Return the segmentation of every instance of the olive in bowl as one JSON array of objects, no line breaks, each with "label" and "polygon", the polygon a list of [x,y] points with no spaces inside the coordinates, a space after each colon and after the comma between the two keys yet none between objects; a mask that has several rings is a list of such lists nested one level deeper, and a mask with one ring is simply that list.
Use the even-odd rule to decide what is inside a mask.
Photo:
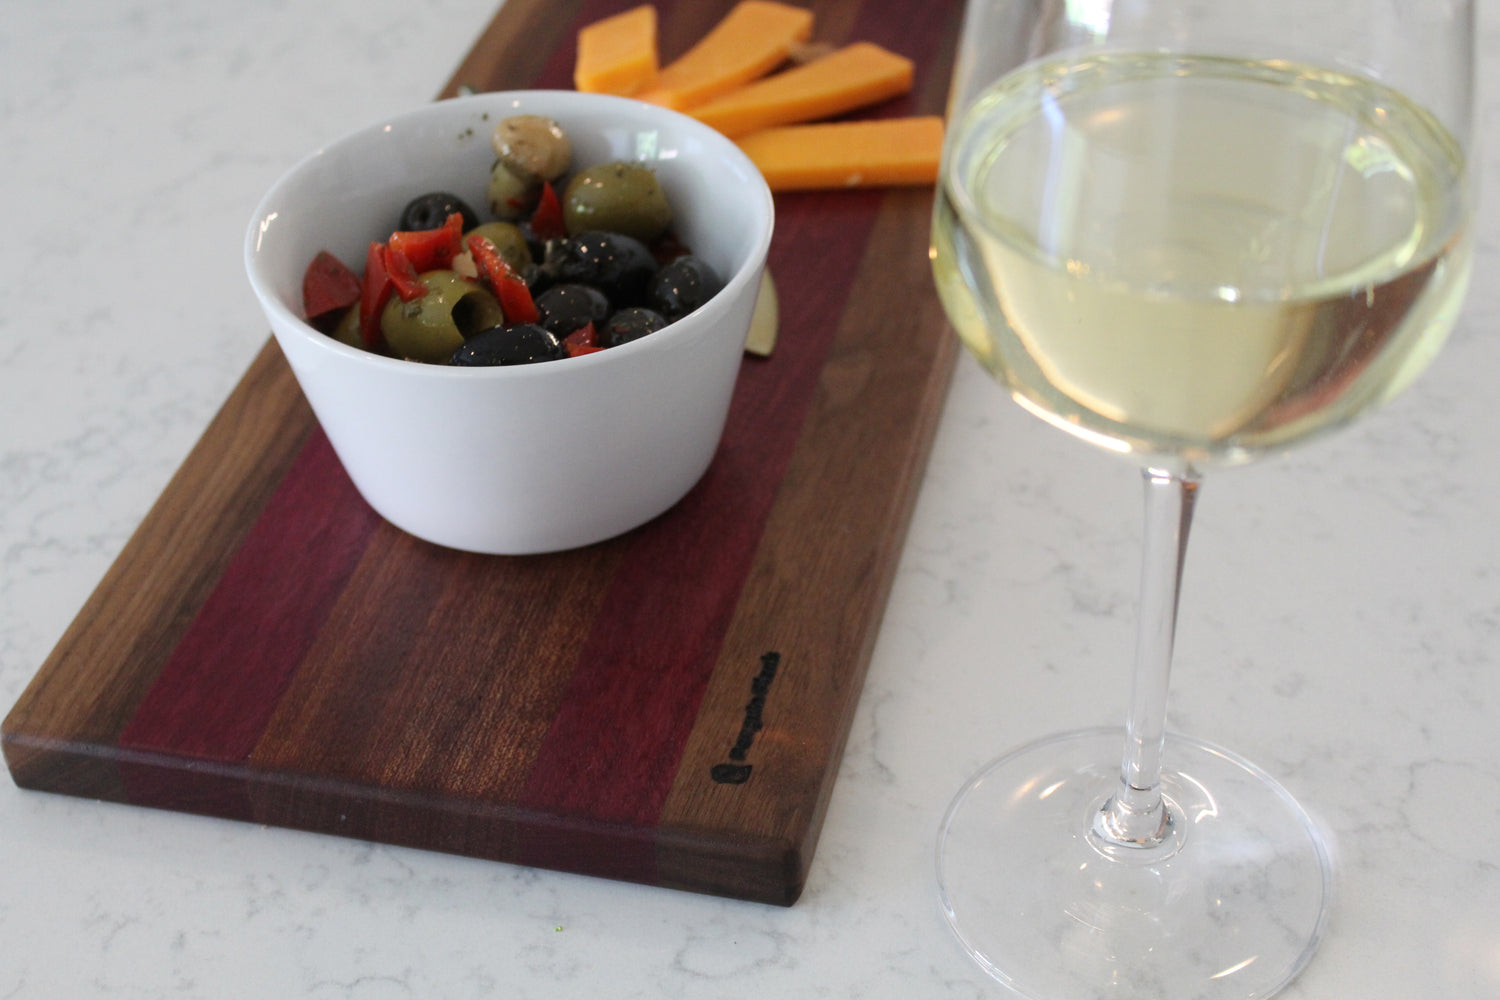
[{"label": "olive in bowl", "polygon": [[[565,90],[481,94],[434,103],[361,129],[316,151],[276,182],[254,212],[244,241],[247,273],[276,339],[345,469],[365,501],[395,526],[428,541],[465,551],[517,555],[573,548],[624,533],[665,512],[701,478],[719,445],[774,225],[772,199],[757,169],[732,142],[691,118],[642,102]],[[450,192],[470,205],[483,205],[495,154],[489,139],[495,121],[529,112],[564,124],[576,164],[634,161],[642,149],[672,206],[672,231],[723,280],[723,289],[683,319],[604,351],[547,363],[479,366],[416,363],[348,346],[303,319],[301,282],[309,261],[323,248],[345,260],[361,260],[370,243],[388,237],[392,218],[414,195],[430,191]]]}]

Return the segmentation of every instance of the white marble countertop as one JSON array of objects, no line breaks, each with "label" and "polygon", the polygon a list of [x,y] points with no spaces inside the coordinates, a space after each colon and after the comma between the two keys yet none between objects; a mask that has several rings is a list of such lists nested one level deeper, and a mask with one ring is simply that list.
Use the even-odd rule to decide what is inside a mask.
[{"label": "white marble countertop", "polygon": [[[20,790],[0,780],[0,999],[123,997],[897,998],[1006,996],[967,960],[937,910],[932,860],[935,831],[948,798],[977,766],[1007,747],[1055,730],[1120,721],[1132,633],[1140,500],[1136,472],[1024,416],[964,358],[956,376],[804,898],[783,909]],[[0,712],[12,705],[268,335],[241,270],[240,234],[259,195],[297,157],[350,126],[429,100],[493,12],[490,0],[339,0],[221,4],[160,0],[58,0],[0,20],[0,289]],[[1183,607],[1170,725],[1235,748],[1279,776],[1335,837],[1339,893],[1325,945],[1286,997],[1494,997],[1500,994],[1500,425],[1500,247],[1495,234],[1500,151],[1490,142],[1474,289],[1446,352],[1406,395],[1350,431],[1281,459],[1210,479],[1198,510]],[[1485,103],[1482,127],[1493,136],[1500,110]],[[1488,95],[1500,78],[1495,59],[1483,71]]]}]

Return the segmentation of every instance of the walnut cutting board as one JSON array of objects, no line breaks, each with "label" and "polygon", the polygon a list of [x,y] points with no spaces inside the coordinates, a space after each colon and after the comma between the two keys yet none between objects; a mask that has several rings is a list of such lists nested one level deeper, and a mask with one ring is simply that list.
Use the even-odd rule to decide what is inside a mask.
[{"label": "walnut cutting board", "polygon": [[[722,445],[704,480],[675,508],[631,534],[587,548],[549,556],[485,557],[438,548],[392,528],[365,506],[341,468],[273,341],[267,344],[2,725],[5,761],[19,786],[783,904],[796,900],[808,871],[956,351],[932,289],[925,250],[931,191],[910,189],[780,195],[770,263],[780,291],[781,331],[773,356],[745,359]],[[576,27],[631,4],[508,0],[443,92],[570,86]],[[942,113],[961,5],[928,1],[816,3],[818,41],[872,40],[916,60],[915,91],[872,114]],[[679,54],[729,8],[729,1],[658,3],[663,58]]]}]

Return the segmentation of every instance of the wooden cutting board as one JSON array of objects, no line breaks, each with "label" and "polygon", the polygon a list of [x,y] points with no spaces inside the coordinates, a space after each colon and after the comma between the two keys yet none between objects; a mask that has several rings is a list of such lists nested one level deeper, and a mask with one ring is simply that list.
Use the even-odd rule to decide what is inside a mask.
[{"label": "wooden cutting board", "polygon": [[[28,788],[216,816],[788,905],[803,888],[953,364],[955,347],[932,289],[926,253],[930,190],[908,189],[779,195],[770,266],[780,290],[781,336],[771,358],[745,358],[721,449],[702,482],[670,512],[628,535],[587,548],[548,556],[485,557],[439,548],[395,530],[365,506],[341,468],[273,341],[267,344],[2,725],[4,756],[16,784]],[[626,3],[508,0],[443,92],[570,86],[576,28]],[[942,113],[961,4],[918,0],[837,2],[815,3],[817,41],[872,40],[916,60],[915,91],[873,114]],[[663,58],[682,52],[729,8],[729,1],[658,3]]]}]

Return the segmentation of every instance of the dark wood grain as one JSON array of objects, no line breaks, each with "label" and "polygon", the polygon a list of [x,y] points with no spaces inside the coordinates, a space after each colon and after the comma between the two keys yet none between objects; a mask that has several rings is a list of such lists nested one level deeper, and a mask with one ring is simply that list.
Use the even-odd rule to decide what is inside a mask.
[{"label": "dark wood grain", "polygon": [[[380,521],[349,483],[275,346],[269,343],[4,722],[0,738],[14,780],[23,787],[167,808],[789,905],[804,885],[956,353],[931,287],[925,251],[931,192],[903,189],[783,194],[769,262],[782,300],[782,331],[773,356],[744,360],[720,449],[704,478],[673,510],[625,536],[572,552],[517,558],[475,556],[428,545]],[[576,26],[629,5],[605,0],[508,0],[442,91],[569,86]],[[899,1],[814,4],[820,41],[872,40],[915,59],[919,71],[914,92],[868,114],[942,113],[959,4]],[[730,7],[730,2],[659,4],[663,57],[679,54]]]}]

